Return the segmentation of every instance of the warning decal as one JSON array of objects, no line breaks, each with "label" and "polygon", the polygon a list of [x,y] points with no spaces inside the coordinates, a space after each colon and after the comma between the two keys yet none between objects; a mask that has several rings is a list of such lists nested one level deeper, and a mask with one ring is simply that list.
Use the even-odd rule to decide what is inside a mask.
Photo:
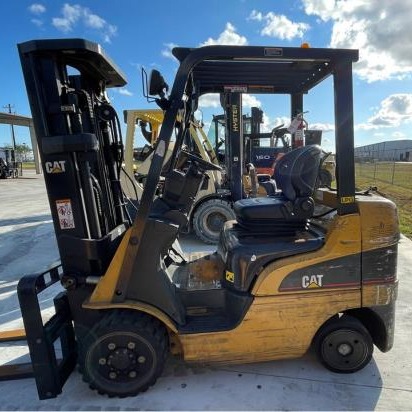
[{"label": "warning decal", "polygon": [[70,199],[64,199],[60,200],[56,200],[56,207],[60,225],[61,230],[67,229],[71,229],[75,228],[74,220],[73,216],[71,203]]},{"label": "warning decal", "polygon": [[234,278],[234,273],[229,271],[226,271],[226,280],[232,283],[234,283],[235,279]]}]

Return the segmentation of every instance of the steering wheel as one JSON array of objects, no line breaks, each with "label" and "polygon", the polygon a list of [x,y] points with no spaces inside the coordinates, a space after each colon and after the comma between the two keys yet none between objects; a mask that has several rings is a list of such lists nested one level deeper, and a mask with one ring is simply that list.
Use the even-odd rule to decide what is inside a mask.
[{"label": "steering wheel", "polygon": [[212,170],[221,171],[222,169],[221,167],[217,165],[207,161],[198,156],[186,151],[187,150],[181,150],[180,154],[186,157],[186,159],[191,161],[197,164],[199,168],[206,171],[207,170]]},{"label": "steering wheel", "polygon": [[283,127],[285,125],[283,124],[282,124],[272,129],[272,134],[276,137],[282,137],[287,132],[287,128]]}]

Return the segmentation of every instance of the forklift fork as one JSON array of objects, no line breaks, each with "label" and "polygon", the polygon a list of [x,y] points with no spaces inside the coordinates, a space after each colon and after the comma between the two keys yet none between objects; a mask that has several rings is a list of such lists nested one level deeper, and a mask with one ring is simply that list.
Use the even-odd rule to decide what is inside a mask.
[{"label": "forklift fork", "polygon": [[[0,332],[0,342],[12,342],[26,339],[32,361],[27,363],[0,365],[0,381],[35,377],[39,399],[53,398],[62,392],[62,388],[68,377],[76,365],[77,353],[74,331],[68,300],[65,292],[59,293],[54,299],[55,314],[47,322],[43,323],[38,296],[37,295],[60,280],[61,265],[60,264],[40,274],[24,276],[19,282],[17,290],[25,330],[20,329],[14,331]],[[56,356],[55,343],[59,338],[60,342],[62,355],[61,359]]]}]

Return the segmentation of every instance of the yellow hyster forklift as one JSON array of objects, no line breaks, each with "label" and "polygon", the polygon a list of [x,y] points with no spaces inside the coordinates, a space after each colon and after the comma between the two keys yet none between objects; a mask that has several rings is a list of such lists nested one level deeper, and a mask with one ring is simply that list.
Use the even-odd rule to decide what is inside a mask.
[{"label": "yellow hyster forklift", "polygon": [[[163,121],[163,111],[159,109],[143,109],[139,110],[124,110],[124,117],[127,125],[124,158],[125,156],[125,171],[122,175],[126,192],[129,198],[141,197],[153,157],[160,128]],[[230,186],[227,182],[227,176],[219,170],[209,170],[206,175],[203,184],[197,193],[194,201],[187,215],[188,224],[181,228],[181,232],[188,232],[192,231],[203,241],[209,243],[218,243],[220,231],[227,220],[235,219],[233,208],[233,201],[230,190]],[[215,151],[204,132],[200,122],[192,119],[189,126],[189,131],[186,135],[185,148],[196,154],[204,160],[219,166],[219,164]],[[133,143],[137,127],[140,128],[141,133],[147,142],[144,147],[136,150]],[[244,175],[243,182],[248,195],[252,194],[252,186],[249,175]],[[166,165],[173,151],[173,142],[170,143],[165,158]],[[162,175],[158,190],[159,195],[162,191],[164,180]],[[127,177],[134,174],[135,184],[133,187]]]},{"label": "yellow hyster forklift", "polygon": [[[209,46],[198,48],[177,48],[172,51],[180,63],[171,92],[160,73],[152,70],[147,91],[164,111],[164,119],[135,219],[130,221],[119,180],[123,151],[118,118],[105,93],[108,87],[123,87],[127,81],[98,45],[79,39],[29,41],[18,46],[41,155],[49,201],[62,265],[42,274],[25,277],[19,283],[18,294],[40,398],[56,397],[76,362],[85,381],[100,393],[120,397],[139,394],[155,383],[170,353],[190,362],[243,363],[302,357],[312,345],[322,363],[332,371],[348,373],[363,369],[371,360],[374,344],[384,353],[392,348],[397,281],[396,268],[399,231],[395,204],[368,191],[355,193],[352,86],[352,63],[358,60],[357,50],[250,46]],[[333,77],[335,116],[337,189],[315,189],[322,152],[318,145],[308,145],[286,153],[276,166],[277,191],[271,196],[241,199],[233,205],[236,219],[225,223],[216,252],[188,262],[179,250],[178,235],[207,171],[220,168],[183,149],[183,143],[200,95],[222,92],[232,109],[229,121],[233,139],[241,143],[242,93],[290,93],[292,112],[302,112],[303,95],[329,76]],[[56,314],[43,326],[36,295],[58,279],[66,290],[55,298]],[[167,167],[162,195],[155,196],[172,134],[177,137]],[[329,209],[320,216],[313,213],[315,200]],[[233,172],[238,175],[242,158],[230,157]],[[62,349],[61,359],[57,359],[53,343],[59,337]]]}]

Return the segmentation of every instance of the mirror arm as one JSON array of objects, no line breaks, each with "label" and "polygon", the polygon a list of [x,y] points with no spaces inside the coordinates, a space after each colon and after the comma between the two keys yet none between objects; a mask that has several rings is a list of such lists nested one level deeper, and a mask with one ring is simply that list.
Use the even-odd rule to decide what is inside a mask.
[{"label": "mirror arm", "polygon": [[156,98],[155,101],[158,106],[163,110],[167,110],[170,107],[171,103],[167,98],[163,97],[161,98]]}]

